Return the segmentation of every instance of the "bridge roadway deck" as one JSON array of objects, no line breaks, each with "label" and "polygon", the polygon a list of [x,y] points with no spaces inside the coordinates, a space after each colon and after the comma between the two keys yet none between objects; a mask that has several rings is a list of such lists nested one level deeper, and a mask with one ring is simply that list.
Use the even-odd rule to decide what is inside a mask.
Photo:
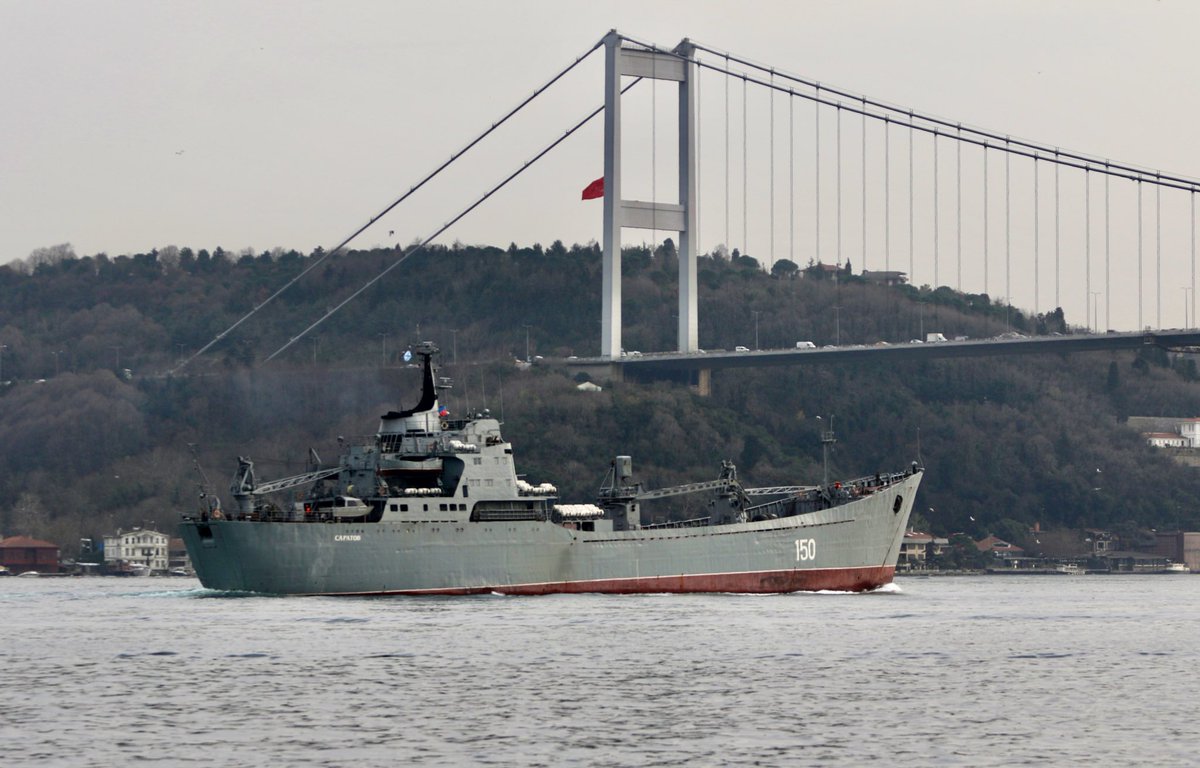
[{"label": "bridge roadway deck", "polygon": [[987,339],[923,343],[830,346],[804,349],[772,349],[743,352],[713,351],[701,353],[649,353],[615,359],[595,357],[566,360],[569,366],[587,369],[607,368],[620,376],[631,374],[637,377],[734,368],[811,364],[922,360],[926,359],[1028,354],[1056,354],[1134,349],[1154,345],[1166,349],[1200,347],[1200,330],[1173,330]]}]

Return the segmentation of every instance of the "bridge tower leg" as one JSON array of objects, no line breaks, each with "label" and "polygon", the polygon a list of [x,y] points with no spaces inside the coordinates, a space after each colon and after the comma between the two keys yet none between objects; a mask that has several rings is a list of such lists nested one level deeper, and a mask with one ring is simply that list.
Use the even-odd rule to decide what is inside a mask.
[{"label": "bridge tower leg", "polygon": [[[614,30],[605,37],[606,55],[605,80],[605,183],[604,187],[601,357],[619,358],[621,351],[621,231],[623,227],[678,231],[679,282],[678,346],[679,352],[695,352],[698,348],[697,272],[696,249],[696,141],[695,113],[697,68],[693,59],[693,45],[686,39],[672,52],[658,51],[637,47],[624,47],[620,35]],[[621,77],[625,75],[673,81],[679,83],[679,200],[678,204],[625,200],[621,197]]]}]

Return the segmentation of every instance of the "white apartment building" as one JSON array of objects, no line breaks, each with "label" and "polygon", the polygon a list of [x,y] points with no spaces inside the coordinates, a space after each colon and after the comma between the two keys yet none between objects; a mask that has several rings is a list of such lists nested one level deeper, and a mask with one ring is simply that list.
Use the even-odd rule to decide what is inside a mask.
[{"label": "white apartment building", "polygon": [[115,536],[106,536],[104,540],[104,558],[106,563],[114,565],[121,562],[143,566],[153,573],[165,573],[169,566],[169,535],[150,530],[136,528],[127,532],[118,531]]},{"label": "white apartment building", "polygon": [[1180,435],[1186,440],[1186,447],[1190,447],[1195,448],[1200,447],[1200,418],[1190,418],[1181,420],[1179,430]]}]

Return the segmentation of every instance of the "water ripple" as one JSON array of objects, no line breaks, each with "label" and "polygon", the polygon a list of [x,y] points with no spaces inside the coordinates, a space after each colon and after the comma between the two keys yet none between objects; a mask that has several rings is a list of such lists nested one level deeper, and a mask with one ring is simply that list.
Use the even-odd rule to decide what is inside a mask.
[{"label": "water ripple", "polygon": [[1190,701],[1200,613],[1188,580],[1109,579],[1039,580],[963,578],[906,581],[902,604],[842,594],[771,596],[687,595],[336,599],[280,598],[188,588],[164,591],[156,580],[79,579],[52,588],[29,579],[0,595],[8,638],[1,650],[7,700],[0,721],[8,763],[33,766],[129,764],[343,766],[706,766],[908,765],[965,766],[1104,764],[1191,765],[1191,710],[1162,703]]}]

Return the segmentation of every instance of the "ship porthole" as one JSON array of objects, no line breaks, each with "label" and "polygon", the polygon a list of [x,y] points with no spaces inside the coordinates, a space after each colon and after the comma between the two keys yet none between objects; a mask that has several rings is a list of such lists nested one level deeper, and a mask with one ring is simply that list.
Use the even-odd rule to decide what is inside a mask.
[{"label": "ship porthole", "polygon": [[900,511],[903,501],[903,496],[898,494],[894,500],[893,509],[893,513],[896,514]]},{"label": "ship porthole", "polygon": [[445,430],[449,428],[449,424],[448,421],[444,420],[440,422],[441,429]]}]

